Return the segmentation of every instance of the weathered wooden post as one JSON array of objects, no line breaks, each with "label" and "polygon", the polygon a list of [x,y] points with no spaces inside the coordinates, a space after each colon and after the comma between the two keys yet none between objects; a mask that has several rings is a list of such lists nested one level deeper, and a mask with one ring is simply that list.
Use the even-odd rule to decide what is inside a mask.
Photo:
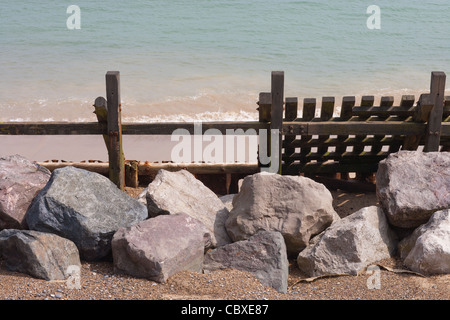
[{"label": "weathered wooden post", "polygon": [[440,138],[441,122],[442,124],[445,87],[446,75],[444,72],[432,72],[431,77],[430,94],[433,100],[434,106],[430,113],[428,121],[427,128],[425,136],[425,141],[424,152],[428,152],[439,151]]},{"label": "weathered wooden post", "polygon": [[[284,93],[284,71],[273,71],[271,77],[271,89],[272,99],[271,120],[270,124],[271,134],[271,139],[278,139],[278,150],[271,150],[271,168],[275,167],[274,161],[277,161],[278,165],[277,173],[282,174],[282,129],[283,115]],[[277,135],[278,130],[278,137]]]},{"label": "weathered wooden post", "polygon": [[125,178],[124,157],[122,145],[121,111],[120,88],[120,75],[119,71],[107,71],[106,76],[107,116],[108,147],[109,159],[109,177],[112,182],[116,184],[119,189],[124,190],[125,184]]},{"label": "weathered wooden post", "polygon": [[125,185],[129,187],[136,188],[139,186],[139,181],[138,168],[139,162],[135,160],[130,160],[132,161],[126,161],[125,164]]},{"label": "weathered wooden post", "polygon": [[[95,99],[94,106],[95,110],[94,112],[100,125],[107,127],[107,102],[105,98],[103,97],[99,97]],[[109,154],[109,136],[106,134],[104,134],[103,137],[106,147]]]}]

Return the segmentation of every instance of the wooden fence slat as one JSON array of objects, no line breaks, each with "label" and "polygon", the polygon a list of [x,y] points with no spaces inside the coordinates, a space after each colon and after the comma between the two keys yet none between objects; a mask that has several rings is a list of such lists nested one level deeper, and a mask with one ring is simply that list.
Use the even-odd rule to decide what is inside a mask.
[{"label": "wooden fence slat", "polygon": [[259,95],[258,107],[259,115],[259,121],[262,122],[270,122],[271,120],[271,100],[272,100],[270,92],[261,92]]},{"label": "wooden fence slat", "polygon": [[[315,116],[316,108],[316,99],[314,98],[305,98],[304,97],[303,102],[302,121],[307,122],[309,122],[313,120]],[[300,151],[300,161],[303,162],[305,161],[307,155],[311,152],[311,148],[309,147],[305,147],[307,148],[301,148]],[[306,142],[311,140],[312,139],[312,135],[301,135],[301,141]]]},{"label": "wooden fence slat", "polygon": [[[354,96],[344,96],[342,99],[342,103],[340,112],[339,121],[349,121],[352,116],[353,108],[355,105],[355,101],[356,101]],[[337,154],[338,152],[342,157],[346,153],[347,147],[344,142],[348,139],[349,135],[337,135],[337,139],[339,142],[335,149]],[[348,172],[340,172],[341,179],[348,180],[349,176]]]},{"label": "wooden fence slat", "polygon": [[108,71],[106,74],[106,81],[107,111],[108,109],[107,121],[109,144],[109,177],[112,182],[116,184],[119,189],[123,190],[125,186],[125,175],[124,158],[122,146],[121,110],[120,89],[120,73],[117,71]]},{"label": "wooden fence slat", "polygon": [[[335,98],[333,97],[323,97],[322,100],[320,119],[322,121],[329,121],[333,118],[334,110]],[[329,137],[329,135],[319,135],[318,139],[322,144],[324,146],[322,146],[317,149],[317,153],[320,155],[326,155],[328,151],[328,146],[322,143],[325,142]]]},{"label": "wooden fence slat", "polygon": [[[259,123],[269,123],[271,120],[271,116],[272,94],[269,92],[261,92],[259,95],[258,107],[259,115]],[[266,140],[263,140],[263,136],[261,135],[258,136],[258,166],[261,170],[261,168],[265,168],[270,166],[270,163],[262,163],[261,159],[261,155],[264,155],[265,157],[269,157],[271,152],[271,140],[270,134],[267,134],[270,129],[271,128],[267,128],[265,132],[266,132]]]},{"label": "wooden fence slat", "polygon": [[[285,109],[285,121],[294,121],[297,119],[298,103],[298,99],[295,97],[288,97],[286,98]],[[285,165],[288,166],[293,162],[289,159],[295,154],[295,148],[285,147],[284,150]],[[283,145],[286,145],[292,142],[296,139],[296,135],[292,135],[286,134],[284,138]]]}]

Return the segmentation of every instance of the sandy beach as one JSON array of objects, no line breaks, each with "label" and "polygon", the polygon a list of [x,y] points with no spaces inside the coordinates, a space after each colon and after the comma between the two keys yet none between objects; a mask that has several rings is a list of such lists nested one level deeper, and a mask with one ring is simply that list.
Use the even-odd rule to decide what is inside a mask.
[{"label": "sandy beach", "polygon": [[[357,276],[339,276],[325,277],[313,280],[305,280],[306,276],[298,269],[295,260],[290,261],[288,285],[288,293],[282,294],[272,288],[263,286],[255,277],[248,273],[230,269],[204,274],[184,271],[174,275],[164,283],[158,283],[149,280],[136,278],[114,272],[112,261],[90,262],[82,262],[80,289],[70,289],[66,281],[48,281],[35,279],[25,274],[8,271],[0,259],[0,300],[151,300],[155,301],[164,300],[333,300],[450,300],[450,275],[440,275],[425,277],[409,272],[396,257],[378,262],[380,280],[378,289],[373,287],[370,272],[362,272]],[[337,190],[332,192],[335,210],[342,218],[366,206],[377,205],[376,193],[351,193]],[[135,198],[143,188],[126,188],[127,193]]]}]

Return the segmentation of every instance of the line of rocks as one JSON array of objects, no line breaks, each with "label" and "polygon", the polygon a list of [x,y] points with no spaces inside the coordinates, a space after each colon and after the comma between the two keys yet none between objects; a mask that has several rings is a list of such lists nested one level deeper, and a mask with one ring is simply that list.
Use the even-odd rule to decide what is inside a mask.
[{"label": "line of rocks", "polygon": [[450,154],[446,152],[432,153],[401,151],[380,162],[377,178],[377,190],[380,206],[367,207],[341,219],[333,209],[331,193],[321,184],[302,176],[283,176],[265,173],[250,175],[243,179],[239,193],[220,198],[187,171],[171,172],[162,170],[136,200],[116,188],[106,177],[69,166],[51,172],[19,156],[0,158],[0,231],[0,253],[8,268],[48,280],[66,279],[68,266],[80,264],[80,260],[93,261],[111,257],[116,271],[161,282],[180,271],[209,272],[219,269],[233,268],[252,273],[265,285],[270,286],[281,292],[287,292],[288,257],[295,257],[300,270],[310,276],[333,274],[356,274],[375,262],[398,254],[411,270],[425,274],[450,273]]}]

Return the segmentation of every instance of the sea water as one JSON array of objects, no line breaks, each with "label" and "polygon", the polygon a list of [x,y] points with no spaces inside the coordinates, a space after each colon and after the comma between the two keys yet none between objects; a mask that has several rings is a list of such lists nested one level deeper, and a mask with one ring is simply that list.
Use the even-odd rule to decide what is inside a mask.
[{"label": "sea water", "polygon": [[[324,96],[335,96],[338,105],[342,96],[392,95],[399,99],[404,93],[417,95],[429,91],[431,70],[450,73],[450,0],[406,1],[372,1],[350,0],[345,1],[255,0],[136,0],[122,1],[52,0],[30,1],[1,0],[0,8],[0,121],[96,121],[92,106],[96,97],[105,95],[105,73],[110,70],[120,70],[121,82],[122,120],[128,122],[171,121],[250,120],[257,119],[256,104],[259,92],[270,91],[270,72],[276,70],[285,71],[285,96],[320,98]],[[369,22],[375,13],[367,9],[374,5],[378,7],[378,28],[371,28]],[[78,12],[67,10],[72,6],[78,7]],[[75,20],[79,26],[71,25]]]}]

